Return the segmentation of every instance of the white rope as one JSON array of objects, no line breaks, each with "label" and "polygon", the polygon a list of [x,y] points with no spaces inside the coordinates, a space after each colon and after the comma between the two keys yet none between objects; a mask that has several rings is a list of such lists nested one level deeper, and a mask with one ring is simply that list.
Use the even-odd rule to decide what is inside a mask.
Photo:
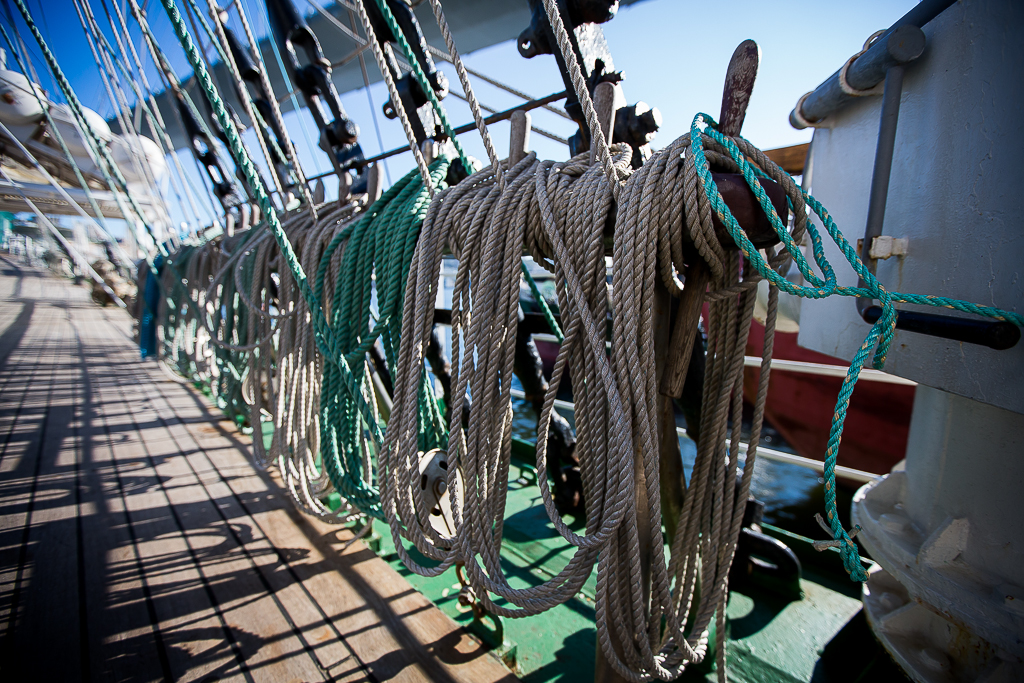
[{"label": "white rope", "polygon": [[248,90],[242,78],[227,40],[224,26],[220,14],[221,10],[214,3],[210,11],[216,37],[220,42],[222,48],[221,52],[234,82],[238,97],[242,104],[244,111],[250,122],[261,151],[279,196],[282,208],[286,209],[286,201],[281,180],[273,158],[270,154],[264,134],[259,125]]},{"label": "white rope", "polygon": [[[426,217],[408,279],[393,410],[379,464],[382,503],[401,559],[413,571],[430,577],[457,563],[464,564],[468,583],[485,608],[497,616],[520,617],[538,613],[573,597],[598,562],[597,629],[604,657],[619,674],[632,681],[670,680],[707,655],[710,619],[723,614],[727,581],[757,450],[747,455],[737,494],[738,446],[729,448],[726,424],[733,417],[732,444],[739,444],[744,352],[758,275],[741,277],[739,255],[720,246],[711,223],[709,204],[687,154],[688,135],[657,154],[621,186],[616,208],[611,311],[605,287],[604,227],[613,203],[611,186],[601,165],[589,166],[587,153],[565,163],[539,162],[533,154],[506,172],[504,192],[490,167],[436,196]],[[575,552],[567,567],[551,580],[527,589],[513,589],[499,564],[511,447],[510,389],[519,287],[519,260],[524,249],[554,272],[565,335],[545,400],[537,441],[538,483],[550,521]],[[660,485],[653,299],[657,285],[678,291],[684,231],[706,256],[713,271],[704,407],[697,458],[670,554],[664,554]],[[455,532],[444,537],[422,521],[428,512],[421,492],[417,432],[417,383],[428,343],[442,256],[446,249],[459,258],[452,303],[452,415],[460,416],[467,392],[474,398],[466,429],[455,418],[449,438],[447,488],[451,493]],[[570,531],[556,511],[547,482],[546,437],[555,392],[567,368],[575,391],[577,442],[587,513],[585,536]],[[799,218],[803,205],[798,189],[761,153],[738,139],[745,153],[786,188]],[[764,366],[755,415],[755,433],[760,429],[770,364]],[[629,165],[630,149],[620,144],[609,149],[616,174]],[[765,357],[770,359],[777,294],[771,294]],[[605,319],[612,312],[612,357],[605,356]],[[402,540],[433,561],[429,566],[412,560]],[[712,163],[727,163],[710,140],[704,140]],[[651,569],[649,589],[640,571],[642,553]],[[773,257],[774,267],[784,268],[785,254]],[[640,537],[650,538],[649,549],[641,550]],[[495,605],[495,595],[509,604]]]},{"label": "white rope", "polygon": [[384,43],[383,49],[377,37],[365,7],[365,2],[371,2],[375,0],[359,0],[355,3],[369,43],[383,77],[387,85],[394,110],[398,114],[425,187],[430,197],[434,198],[434,191],[427,162],[417,144],[410,120],[402,102],[393,77],[388,67],[388,60],[384,50],[391,51],[390,43]]},{"label": "white rope", "polygon": [[276,129],[284,133],[285,152],[295,174],[308,210],[313,221],[318,220],[315,203],[312,197],[310,189],[290,136],[287,134],[281,110],[268,76],[268,71],[241,0],[235,0],[235,6],[250,48],[250,53],[255,55],[258,63],[261,83],[263,90],[266,94]]},{"label": "white rope", "polygon": [[591,134],[591,144],[596,145],[601,164],[608,179],[612,184],[613,192],[618,192],[618,183],[628,175],[626,169],[616,167],[612,160],[608,142],[603,133],[594,104],[588,89],[586,79],[577,61],[565,26],[559,10],[557,0],[543,0],[547,15],[570,76],[574,90],[580,103]]}]

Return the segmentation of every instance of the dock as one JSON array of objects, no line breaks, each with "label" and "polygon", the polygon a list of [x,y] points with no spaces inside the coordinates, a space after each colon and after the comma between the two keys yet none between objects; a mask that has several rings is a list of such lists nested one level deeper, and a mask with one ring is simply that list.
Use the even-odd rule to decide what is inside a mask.
[{"label": "dock", "polygon": [[308,683],[315,681],[516,681],[498,659],[432,604],[348,530],[311,519],[296,511],[275,476],[252,465],[248,438],[196,389],[173,381],[152,360],[141,361],[128,313],[114,307],[102,308],[91,302],[87,289],[0,254],[0,681],[261,681]]}]

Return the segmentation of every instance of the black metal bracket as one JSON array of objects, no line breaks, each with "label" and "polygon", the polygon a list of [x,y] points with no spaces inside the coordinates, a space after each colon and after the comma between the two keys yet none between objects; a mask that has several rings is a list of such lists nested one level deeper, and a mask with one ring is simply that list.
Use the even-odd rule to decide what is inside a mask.
[{"label": "black metal bracket", "polygon": [[729,575],[729,587],[741,590],[751,585],[770,590],[781,597],[791,600],[799,599],[801,595],[800,581],[802,574],[802,565],[795,552],[783,542],[762,532],[760,527],[763,516],[764,503],[750,496],[746,502],[743,524],[737,543],[734,559]]},{"label": "black metal bracket", "polygon": [[[1021,340],[1021,330],[1014,324],[1006,321],[982,320],[910,311],[899,311],[897,315],[896,328],[901,330],[984,346],[997,350],[1006,350],[1012,348]],[[866,308],[862,313],[862,319],[873,325],[882,316],[882,307],[874,305]]]},{"label": "black metal bracket", "polygon": [[[438,135],[438,120],[417,78],[411,72],[403,76],[394,55],[385,50],[385,55],[389,56],[387,66],[396,85],[403,108],[408,113],[416,142],[421,143]],[[410,6],[400,0],[386,0],[387,5],[411,49],[420,68],[426,76],[437,99],[444,99],[449,91],[448,79],[436,66],[428,51],[428,47],[420,26]],[[382,48],[387,43],[397,43],[397,39],[374,0],[367,0],[364,4],[376,37]],[[390,98],[383,106],[383,114],[390,119],[395,119],[398,115],[393,102]]]},{"label": "black metal bracket", "polygon": [[[311,113],[321,133],[320,146],[329,156],[337,174],[344,184],[343,174],[349,169],[360,167],[364,154],[358,142],[359,126],[347,117],[331,77],[331,65],[324,55],[318,40],[301,15],[295,8],[291,0],[268,0],[267,4],[272,30],[282,49],[290,75],[297,88],[302,92]],[[365,187],[366,177],[363,172],[353,185],[352,192],[358,192],[360,187]],[[308,61],[305,65],[301,64],[296,47],[302,48]]]},{"label": "black metal bracket", "polygon": [[[588,92],[593,96],[596,86],[603,82],[619,83],[625,78],[622,73],[614,71],[613,62],[603,31],[599,25],[613,19],[618,9],[618,0],[558,0],[558,7],[578,64],[587,81]],[[554,55],[566,89],[565,111],[579,125],[579,130],[569,138],[570,154],[574,156],[591,148],[590,131],[563,56],[559,49],[542,0],[529,0],[531,11],[531,23],[518,37],[519,54],[528,59],[543,54]],[[632,165],[637,169],[650,155],[649,143],[661,125],[661,116],[658,110],[640,102],[617,110],[613,130],[613,139],[618,142],[627,142],[634,150]]]},{"label": "black metal bracket", "polygon": [[185,132],[189,139],[191,149],[194,156],[203,166],[211,182],[214,193],[226,213],[233,206],[240,204],[242,200],[230,178],[212,140],[202,128],[183,98],[175,96]]}]

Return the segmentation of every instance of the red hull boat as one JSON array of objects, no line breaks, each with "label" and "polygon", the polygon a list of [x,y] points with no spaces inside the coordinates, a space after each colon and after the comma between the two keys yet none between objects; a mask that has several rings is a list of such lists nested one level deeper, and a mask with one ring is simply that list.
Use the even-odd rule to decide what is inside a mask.
[{"label": "red hull boat", "polygon": [[[875,473],[887,473],[905,454],[916,386],[862,380],[858,382],[851,399],[838,456],[839,465]],[[799,455],[822,461],[826,451],[835,404],[843,378],[772,369],[765,418]],[[819,364],[849,366],[845,361],[800,347],[797,343],[798,333],[776,333],[773,358]],[[744,399],[752,403],[756,393],[760,370],[755,367],[746,367],[744,379]],[[752,325],[746,354],[760,356],[764,335],[764,327],[755,321]]]}]

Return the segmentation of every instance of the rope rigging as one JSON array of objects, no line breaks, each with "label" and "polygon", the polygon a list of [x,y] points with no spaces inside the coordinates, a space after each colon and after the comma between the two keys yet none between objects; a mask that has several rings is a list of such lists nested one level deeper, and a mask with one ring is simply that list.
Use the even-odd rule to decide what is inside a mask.
[{"label": "rope rigging", "polygon": [[[724,680],[727,584],[753,475],[769,383],[779,292],[806,298],[841,296],[878,298],[883,311],[854,358],[839,394],[825,458],[825,501],[828,524],[852,580],[867,578],[856,545],[840,523],[835,498],[835,466],[850,397],[869,354],[874,368],[882,369],[894,335],[897,303],[938,306],[1024,325],[1020,314],[943,297],[890,292],[871,274],[823,206],[751,143],[698,113],[689,131],[633,170],[630,146],[611,142],[574,55],[555,0],[543,0],[596,148],[563,162],[540,160],[533,152],[515,163],[499,158],[438,0],[429,1],[486,149],[490,166],[475,169],[456,138],[438,98],[385,0],[359,0],[355,6],[416,160],[416,168],[378,197],[374,190],[333,203],[304,208],[279,214],[174,0],[161,1],[262,220],[252,228],[187,244],[150,262],[147,277],[160,278],[161,359],[189,381],[208,387],[228,417],[252,429],[254,458],[262,466],[275,465],[298,508],[335,523],[370,518],[386,521],[400,559],[411,572],[432,577],[460,564],[467,584],[487,613],[511,619],[534,615],[570,600],[597,571],[597,637],[605,661],[628,681],[671,680],[709,655],[714,627],[719,680]],[[544,397],[536,443],[537,482],[548,519],[574,554],[556,576],[526,588],[514,586],[501,562],[512,444],[512,386],[521,283],[524,278],[561,345]],[[665,372],[658,309],[693,285],[682,277],[696,258],[709,268],[706,364],[693,473],[682,487],[678,518],[665,522],[671,506],[662,487],[660,375]],[[562,519],[550,487],[548,441],[556,393],[567,372],[574,391],[576,440],[585,505],[585,530],[581,534]],[[378,41],[365,2],[375,2],[455,152],[434,157],[420,149],[387,63],[391,44]],[[451,313],[451,391],[438,401],[427,368],[443,257],[457,258]],[[744,358],[758,284],[770,285],[761,368],[746,456],[740,462]],[[719,192],[711,171],[741,173],[778,238],[777,245],[758,250]],[[427,458],[442,452],[451,523],[443,529],[431,521],[438,501],[424,486]],[[560,319],[556,321],[522,260],[525,253],[553,275]],[[825,255],[822,228],[866,286],[842,287]],[[81,107],[22,3],[16,1],[74,111],[82,119]],[[190,0],[193,9],[231,71],[254,127],[258,121],[237,67]],[[767,178],[781,188],[794,221],[787,226],[758,180]],[[142,30],[158,64],[168,63],[145,26]],[[795,285],[783,275],[794,262],[807,284]],[[608,226],[614,225],[610,284],[606,259]],[[114,182],[126,185],[112,160],[103,157]],[[323,502],[334,491],[343,499],[336,511]],[[384,364],[367,359],[374,346],[383,350]],[[384,371],[391,373],[392,395],[382,389]],[[724,224],[731,244],[715,229],[714,216]],[[811,259],[798,247],[807,236]]]},{"label": "rope rigging", "polygon": [[[166,255],[166,249],[158,240],[148,220],[130,192],[126,180],[107,149],[97,137],[85,118],[81,103],[34,22],[23,0],[14,0],[27,26],[40,47],[44,57],[64,97],[72,111],[81,129],[88,134],[86,138],[94,152],[101,161],[100,167],[105,176],[109,174],[125,197],[133,212],[144,226],[160,253]],[[114,195],[121,201],[119,192],[114,191]],[[133,221],[127,221],[130,225]]]},{"label": "rope rigging", "polygon": [[[592,103],[577,83],[601,162],[591,167],[585,154],[562,164],[539,162],[533,154],[509,170],[496,162],[449,189],[439,189],[429,205],[409,267],[389,429],[377,457],[380,510],[370,487],[348,489],[356,508],[387,519],[403,561],[411,570],[431,577],[460,562],[473,589],[489,613],[511,617],[532,615],[570,598],[597,565],[599,639],[605,658],[628,680],[670,679],[707,654],[709,626],[714,617],[722,640],[728,574],[756,455],[757,434],[752,434],[736,493],[743,357],[757,281],[770,280],[770,306],[754,427],[762,424],[779,287],[804,296],[863,293],[838,287],[817,233],[807,221],[808,207],[820,216],[834,241],[846,243],[823,209],[775,165],[741,138],[718,134],[709,116],[697,116],[692,131],[630,174],[627,149],[606,145]],[[528,589],[512,589],[499,564],[510,443],[512,346],[523,249],[555,273],[565,335],[545,402],[537,448],[538,481],[551,523],[576,551],[570,563],[553,579]],[[713,272],[704,399],[697,459],[674,537],[666,556],[661,521],[652,308],[656,278],[671,292],[681,291],[675,273],[684,272],[682,223]],[[452,315],[452,416],[459,416],[467,393],[474,398],[467,426],[449,433],[446,487],[450,494],[455,529],[444,535],[427,522],[430,508],[420,485],[424,419],[422,405],[425,351],[432,326],[440,259],[446,247],[459,259]],[[586,535],[575,534],[560,518],[547,485],[544,435],[557,385],[567,366],[574,380],[578,439],[587,508]],[[722,200],[710,175],[709,158],[718,165],[740,171],[757,194],[756,172],[783,185],[797,222],[790,234],[761,192],[758,197],[783,243],[765,258],[758,255]],[[367,382],[344,375],[361,357],[325,363],[324,382],[343,386],[346,399],[364,406],[347,426],[361,441],[344,453],[346,467],[366,472],[372,445],[361,437],[360,419],[379,443],[379,425],[364,407],[374,405]],[[611,293],[612,355],[604,351],[604,323],[609,304],[604,275],[603,229],[610,212],[616,217]],[[323,298],[326,264],[321,259],[314,292],[304,295],[315,322],[318,304],[334,312]],[[710,225],[713,210],[724,220],[741,251],[726,252]],[[806,229],[825,279],[817,278],[795,246]],[[813,287],[794,289],[779,275],[793,257]],[[885,329],[892,321],[883,317],[863,346],[863,356],[881,338],[875,366],[884,360]],[[940,302],[936,299],[890,295],[874,283],[872,293],[891,308],[892,300]],[[854,579],[862,570],[852,543],[844,544],[844,562]],[[339,353],[346,330],[328,335],[329,323],[316,322],[319,334],[335,341],[328,348]],[[1017,321],[1016,315],[947,301],[942,303]],[[651,570],[649,598],[640,573],[640,555],[647,555]],[[426,566],[411,560],[403,537],[433,562]],[[828,502],[832,529],[842,539],[833,499]],[[546,3],[557,34],[565,34],[551,3]],[[287,239],[267,214],[284,254]],[[425,161],[414,147],[421,175],[431,177]],[[834,449],[825,473],[833,490]],[[852,389],[859,366],[853,364],[846,385]],[[854,253],[844,250],[854,269],[862,268]],[[729,416],[735,417],[729,447],[726,438]],[[410,60],[421,85],[430,85]],[[342,278],[335,292],[351,291]],[[173,0],[164,0],[173,20]],[[641,534],[652,539],[641,549]]]}]

